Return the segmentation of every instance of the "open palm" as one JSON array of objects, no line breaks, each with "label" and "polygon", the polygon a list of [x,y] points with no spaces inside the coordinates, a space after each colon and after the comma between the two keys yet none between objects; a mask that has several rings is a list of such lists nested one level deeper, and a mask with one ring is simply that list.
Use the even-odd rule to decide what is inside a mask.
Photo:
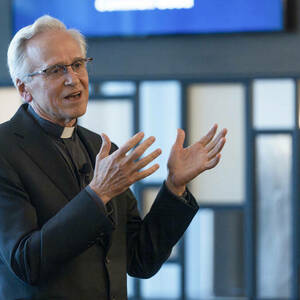
[{"label": "open palm", "polygon": [[228,130],[224,129],[215,137],[217,129],[217,125],[215,124],[204,137],[202,137],[199,141],[188,147],[184,148],[183,147],[185,137],[185,133],[182,129],[178,129],[176,140],[171,150],[168,162],[168,167],[169,173],[167,181],[168,187],[175,193],[179,194],[185,189],[185,185],[191,181],[194,178],[204,171],[215,167],[219,162],[221,155],[220,153],[226,141],[225,136]]}]

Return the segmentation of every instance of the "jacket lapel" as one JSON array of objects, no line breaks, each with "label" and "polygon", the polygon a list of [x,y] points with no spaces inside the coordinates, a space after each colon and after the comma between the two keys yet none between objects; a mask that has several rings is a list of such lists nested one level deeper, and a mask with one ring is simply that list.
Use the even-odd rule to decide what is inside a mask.
[{"label": "jacket lapel", "polygon": [[102,141],[100,136],[80,126],[78,126],[77,129],[78,134],[82,142],[87,150],[88,153],[90,157],[90,159],[94,170],[95,164],[95,159],[101,147]]},{"label": "jacket lapel", "polygon": [[[65,196],[69,200],[76,196],[80,191],[76,180],[67,164],[52,141],[35,120],[31,117],[27,111],[28,104],[23,104],[11,120],[14,135],[15,135],[19,145],[35,164],[37,164],[40,168]],[[95,158],[101,147],[101,138],[94,133],[78,125],[78,134],[86,148],[90,156],[91,161],[94,169],[95,163]],[[117,201],[114,197],[111,201],[112,211],[111,217],[116,227],[117,225]],[[108,251],[111,245],[111,235],[108,235],[104,246],[104,241],[101,241],[102,246]],[[117,147],[114,144],[111,152],[115,151]]]},{"label": "jacket lapel", "polygon": [[28,104],[23,104],[12,119],[11,122],[13,129],[15,135],[19,145],[27,154],[35,164],[37,164],[44,173],[46,173],[49,178],[65,196],[68,200],[72,199],[79,191],[78,185],[69,167],[50,138],[42,129],[35,120],[31,117],[27,111]]}]

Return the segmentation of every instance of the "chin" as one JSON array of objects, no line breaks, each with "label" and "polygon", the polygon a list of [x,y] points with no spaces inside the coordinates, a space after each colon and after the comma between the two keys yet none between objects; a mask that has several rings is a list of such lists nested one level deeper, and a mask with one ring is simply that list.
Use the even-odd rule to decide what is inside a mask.
[{"label": "chin", "polygon": [[78,116],[76,117],[81,117],[82,116],[86,113],[87,107],[87,105],[86,105],[81,109],[80,110],[78,113]]},{"label": "chin", "polygon": [[79,103],[76,104],[71,107],[64,107],[61,111],[64,116],[65,119],[72,120],[76,119],[79,117],[80,117],[86,113],[87,107],[87,102],[83,102],[78,105]]},{"label": "chin", "polygon": [[78,112],[71,117],[74,119],[76,119],[83,116],[86,112],[86,110],[81,110],[83,111]]},{"label": "chin", "polygon": [[87,103],[84,103],[81,105],[75,109],[74,108],[70,114],[70,116],[74,117],[72,118],[76,118],[80,117],[86,113],[87,107]]}]

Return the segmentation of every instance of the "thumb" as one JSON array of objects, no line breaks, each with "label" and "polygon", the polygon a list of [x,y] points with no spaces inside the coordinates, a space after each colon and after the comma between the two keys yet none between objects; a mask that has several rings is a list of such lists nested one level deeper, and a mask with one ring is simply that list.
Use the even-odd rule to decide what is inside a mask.
[{"label": "thumb", "polygon": [[183,129],[178,128],[177,131],[177,135],[176,140],[174,146],[178,146],[182,148],[184,143],[185,137],[185,133]]},{"label": "thumb", "polygon": [[101,134],[102,142],[101,148],[98,154],[99,159],[102,159],[108,156],[111,148],[111,142],[109,138],[106,134],[103,133]]}]

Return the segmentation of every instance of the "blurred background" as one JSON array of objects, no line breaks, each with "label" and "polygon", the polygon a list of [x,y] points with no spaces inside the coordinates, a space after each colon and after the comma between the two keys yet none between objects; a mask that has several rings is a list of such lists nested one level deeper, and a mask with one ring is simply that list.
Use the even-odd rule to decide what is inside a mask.
[{"label": "blurred background", "polygon": [[142,130],[148,135],[157,136],[156,146],[162,148],[163,154],[158,160],[161,166],[158,172],[133,187],[143,216],[147,213],[162,182],[167,174],[166,161],[178,127],[185,128],[187,135],[186,145],[195,142],[215,123],[230,130],[220,164],[191,183],[189,187],[199,203],[200,209],[188,230],[158,274],[146,281],[128,277],[128,295],[131,300],[175,299],[180,300],[256,300],[260,299],[295,300],[300,299],[299,286],[299,150],[300,16],[300,3],[296,0],[172,0],[98,0],[25,0],[0,0],[0,123],[8,120],[17,109],[21,101],[11,82],[6,65],[6,53],[9,42],[18,28],[30,24],[40,15],[49,14],[82,31],[88,39],[88,55],[94,58],[90,70],[90,100],[86,114],[78,122],[98,133],[106,132],[114,142],[120,145],[136,132]]}]

